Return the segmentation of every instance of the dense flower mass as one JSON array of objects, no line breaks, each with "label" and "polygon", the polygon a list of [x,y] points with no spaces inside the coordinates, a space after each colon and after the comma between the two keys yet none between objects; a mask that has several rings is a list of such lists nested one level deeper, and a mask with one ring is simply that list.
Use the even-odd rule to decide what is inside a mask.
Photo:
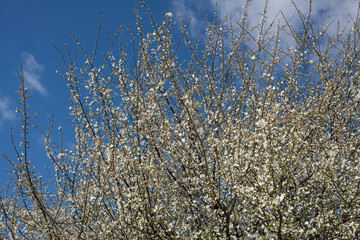
[{"label": "dense flower mass", "polygon": [[[28,159],[29,143],[28,137],[31,117],[26,100],[29,96],[23,84],[20,88],[21,104],[19,110],[23,117],[22,146],[17,149],[18,159],[13,161],[15,191],[1,198],[0,238],[13,239],[289,239],[358,239],[360,234],[360,95],[359,18],[355,18],[349,34],[341,32],[335,36],[329,36],[312,27],[311,16],[299,12],[303,25],[299,31],[288,24],[275,26],[276,20],[270,24],[263,20],[258,26],[248,26],[245,16],[241,21],[233,22],[227,19],[209,22],[204,36],[195,44],[188,35],[186,23],[178,30],[170,12],[159,26],[149,14],[154,27],[150,33],[144,33],[138,14],[138,33],[131,33],[134,48],[130,52],[120,41],[119,50],[113,51],[116,41],[111,42],[107,54],[94,57],[84,50],[78,39],[74,37],[85,56],[74,59],[70,56],[64,73],[71,95],[71,111],[77,148],[67,150],[62,143],[53,143],[49,134],[45,134],[46,150],[55,170],[55,186],[43,185]],[[280,44],[280,34],[289,33],[293,40],[291,44]]]}]

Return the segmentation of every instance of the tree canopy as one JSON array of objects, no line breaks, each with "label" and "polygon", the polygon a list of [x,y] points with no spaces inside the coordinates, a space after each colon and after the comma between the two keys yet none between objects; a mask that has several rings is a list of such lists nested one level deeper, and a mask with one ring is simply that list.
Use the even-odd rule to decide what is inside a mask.
[{"label": "tree canopy", "polygon": [[[359,239],[360,185],[359,144],[360,101],[359,14],[353,18],[349,29],[338,29],[336,34],[328,34],[326,29],[314,29],[310,13],[297,12],[303,24],[299,29],[282,16],[282,22],[266,20],[266,10],[259,25],[251,26],[246,22],[246,8],[242,20],[234,21],[230,16],[220,19],[216,17],[207,24],[206,31],[198,40],[188,35],[188,22],[175,21],[171,13],[167,13],[164,21],[157,23],[146,6],[142,3],[144,14],[137,12],[137,28],[130,31],[131,41],[127,43],[122,40],[127,31],[121,29],[114,38],[109,38],[108,52],[86,51],[77,37],[73,34],[77,49],[74,53],[58,50],[64,61],[64,67],[59,70],[68,84],[72,103],[70,111],[76,142],[74,149],[65,148],[63,142],[54,142],[49,132],[44,134],[47,155],[55,169],[50,182],[42,183],[28,156],[33,116],[27,104],[28,94],[21,71],[20,101],[19,112],[23,126],[21,130],[21,147],[13,137],[17,160],[3,155],[13,166],[13,182],[3,192],[0,203],[0,236],[4,239],[288,239]],[[154,28],[148,33],[143,31],[142,23],[144,15]],[[281,42],[282,36],[286,36],[291,42]],[[100,25],[98,39],[103,42]]]}]

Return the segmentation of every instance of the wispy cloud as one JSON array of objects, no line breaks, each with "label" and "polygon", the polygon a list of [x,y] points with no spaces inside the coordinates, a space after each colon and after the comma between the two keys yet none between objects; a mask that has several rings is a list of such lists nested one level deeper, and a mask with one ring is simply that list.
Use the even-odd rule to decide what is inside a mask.
[{"label": "wispy cloud", "polygon": [[206,28],[206,22],[204,17],[203,19],[201,12],[196,13],[198,9],[204,10],[208,10],[212,8],[212,7],[208,2],[207,0],[200,0],[196,1],[186,0],[173,0],[172,3],[173,9],[174,7],[174,12],[177,17],[180,17],[186,21],[192,18],[192,19],[189,26],[190,34],[193,35],[197,35],[203,30]]},{"label": "wispy cloud", "polygon": [[3,122],[7,120],[11,120],[15,119],[15,112],[14,110],[10,108],[10,104],[9,99],[3,96],[0,96],[0,126],[1,126]]},{"label": "wispy cloud", "polygon": [[23,69],[24,78],[28,88],[32,90],[38,91],[39,93],[43,95],[47,95],[47,91],[45,87],[42,85],[41,80],[41,74],[44,70],[44,66],[38,63],[33,55],[29,53],[23,53],[22,55]]},{"label": "wispy cloud", "polygon": [[[339,21],[344,24],[350,20],[349,14],[355,17],[358,5],[355,0],[344,0],[340,1],[336,0],[316,0],[312,2],[312,14],[313,20],[318,26],[323,26],[329,23],[333,20]],[[270,0],[268,4],[267,15],[269,20],[273,20],[280,10],[288,19],[297,14],[293,3],[294,2],[299,10],[305,13],[309,10],[309,2],[306,0]],[[211,0],[212,7],[218,5],[218,9],[221,15],[224,15],[229,12],[233,15],[241,16],[244,4],[245,1],[231,0]],[[249,5],[248,12],[248,18],[249,22],[254,24],[259,23],[261,16],[265,6],[265,0],[252,0]],[[294,21],[300,21],[298,19]]]},{"label": "wispy cloud", "polygon": [[[340,1],[336,0],[314,0],[312,3],[312,19],[315,28],[319,27],[321,28],[333,21],[338,21],[341,23],[341,27],[345,27],[351,19],[349,15],[356,17],[358,6],[355,0],[344,0]],[[172,2],[176,12],[182,17],[188,18],[190,13],[194,12],[194,7],[200,10],[211,7],[213,12],[217,10],[218,14],[223,17],[227,14],[231,14],[232,18],[236,20],[241,19],[244,9],[244,4],[246,0],[241,1],[237,0],[217,0],[201,1],[201,5],[194,5],[192,0],[173,0]],[[293,3],[294,2],[299,10],[306,14],[309,9],[309,2],[306,0],[269,0],[267,8],[267,19],[270,23],[281,11],[287,19],[291,19],[292,26],[301,28],[301,23]],[[260,21],[265,5],[266,0],[251,0],[248,7],[247,18],[248,23],[252,26],[257,25]],[[337,24],[334,24],[334,27],[329,30],[329,34],[333,34],[337,29]],[[280,23],[284,23],[281,14],[278,19]],[[197,17],[196,21],[201,21]]]}]

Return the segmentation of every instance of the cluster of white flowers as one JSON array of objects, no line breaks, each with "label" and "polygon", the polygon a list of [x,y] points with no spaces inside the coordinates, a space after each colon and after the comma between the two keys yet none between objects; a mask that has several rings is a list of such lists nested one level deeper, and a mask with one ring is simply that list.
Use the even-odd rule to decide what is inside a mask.
[{"label": "cluster of white flowers", "polygon": [[174,17],[172,16],[174,15],[170,12],[169,12],[164,15],[168,18]]},{"label": "cluster of white flowers", "polygon": [[[68,63],[65,76],[70,90],[72,104],[70,108],[76,144],[72,150],[66,150],[63,139],[58,143],[51,142],[50,134],[45,134],[46,151],[55,169],[51,185],[44,184],[31,166],[29,158],[29,117],[26,102],[27,92],[23,90],[20,111],[24,118],[20,146],[15,146],[19,161],[13,162],[15,192],[0,199],[0,234],[2,238],[90,239],[340,239],[358,239],[360,235],[360,195],[359,191],[360,177],[360,105],[360,63],[354,49],[359,49],[360,36],[356,31],[345,41],[329,37],[330,44],[326,50],[320,49],[319,38],[306,38],[294,48],[278,48],[277,34],[258,27],[246,29],[246,23],[240,23],[241,31],[224,22],[209,24],[203,44],[191,44],[187,36],[182,36],[180,45],[172,35],[172,21],[168,20],[157,25],[136,44],[135,56],[126,57],[127,50],[121,49],[119,61],[110,50],[98,67],[88,57],[82,69]],[[257,39],[252,35],[255,29],[262,35]],[[167,19],[173,18],[173,13],[165,13]],[[310,70],[306,68],[307,62],[313,65]],[[185,45],[189,51],[184,58]]]}]

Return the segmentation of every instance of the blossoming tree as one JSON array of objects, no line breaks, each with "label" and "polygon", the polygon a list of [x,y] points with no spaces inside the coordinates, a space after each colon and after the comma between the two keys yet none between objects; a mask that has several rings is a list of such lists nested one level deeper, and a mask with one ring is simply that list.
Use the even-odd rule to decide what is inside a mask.
[{"label": "blossoming tree", "polygon": [[[352,29],[334,36],[312,29],[311,15],[298,12],[303,24],[299,31],[288,23],[276,25],[277,21],[267,23],[264,19],[258,26],[247,26],[246,13],[240,22],[227,19],[210,21],[202,40],[193,43],[187,33],[187,24],[176,24],[171,13],[166,14],[164,21],[158,25],[149,13],[153,28],[151,33],[143,33],[142,20],[138,13],[138,31],[131,33],[133,47],[132,51],[121,42],[122,30],[118,35],[121,41],[111,40],[108,52],[101,56],[87,53],[74,35],[80,54],[66,57],[60,52],[65,64],[63,75],[68,84],[72,101],[71,112],[76,142],[74,149],[66,149],[62,143],[53,142],[49,134],[45,133],[46,151],[54,166],[53,184],[44,184],[32,167],[28,154],[32,116],[27,105],[28,95],[21,72],[20,103],[19,111],[23,122],[21,147],[15,147],[18,159],[14,160],[4,155],[12,164],[14,173],[13,191],[4,192],[0,202],[0,220],[1,238],[14,239],[227,239],[358,239],[360,226],[360,127],[360,67],[359,48],[360,32],[358,16],[352,20]],[[280,44],[281,34],[288,34],[293,40],[292,45]],[[117,45],[120,51],[113,51]]]}]

